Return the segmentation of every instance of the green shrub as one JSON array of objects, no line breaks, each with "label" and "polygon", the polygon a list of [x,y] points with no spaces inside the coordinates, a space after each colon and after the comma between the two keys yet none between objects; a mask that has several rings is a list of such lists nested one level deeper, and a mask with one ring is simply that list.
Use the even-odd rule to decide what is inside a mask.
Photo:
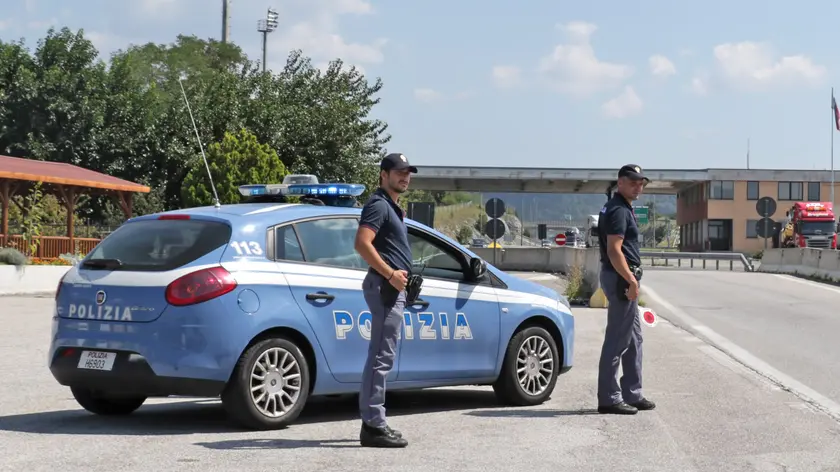
[{"label": "green shrub", "polygon": [[14,248],[2,248],[0,251],[0,264],[8,265],[12,265],[20,267],[24,265],[28,262],[28,258],[21,252]]},{"label": "green shrub", "polygon": [[587,291],[586,282],[584,276],[585,273],[581,265],[575,264],[569,270],[567,276],[567,284],[564,295],[570,300],[575,300],[587,297]]}]

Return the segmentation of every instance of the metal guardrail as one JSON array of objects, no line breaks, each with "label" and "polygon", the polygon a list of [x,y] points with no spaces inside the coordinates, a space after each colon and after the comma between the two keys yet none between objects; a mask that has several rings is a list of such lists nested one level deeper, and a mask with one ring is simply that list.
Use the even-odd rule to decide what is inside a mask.
[{"label": "metal guardrail", "polygon": [[676,260],[678,268],[682,266],[682,260],[690,260],[690,267],[694,268],[694,260],[702,260],[702,266],[705,270],[708,261],[715,261],[715,270],[719,270],[721,261],[729,261],[730,270],[734,270],[734,264],[737,260],[741,262],[745,271],[754,272],[755,268],[750,260],[745,255],[740,253],[720,252],[683,252],[661,251],[641,251],[641,257],[642,261],[650,259],[652,264],[655,259]]}]

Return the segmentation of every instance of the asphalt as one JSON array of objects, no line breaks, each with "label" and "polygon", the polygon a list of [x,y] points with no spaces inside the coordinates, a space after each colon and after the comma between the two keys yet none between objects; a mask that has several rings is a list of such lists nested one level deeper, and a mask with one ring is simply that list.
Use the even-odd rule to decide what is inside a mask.
[{"label": "asphalt", "polygon": [[[712,336],[725,339],[750,353],[755,358],[773,368],[777,374],[809,389],[831,402],[840,418],[840,295],[840,288],[791,276],[764,273],[655,270],[647,270],[643,282],[676,309],[670,321],[702,335],[710,331]],[[656,304],[652,297],[647,297],[651,303]]]},{"label": "asphalt", "polygon": [[[646,395],[659,404],[656,410],[629,417],[595,414],[596,369],[605,318],[605,310],[575,308],[577,329],[575,367],[562,377],[550,402],[535,408],[500,408],[488,387],[439,389],[407,394],[388,394],[391,425],[403,431],[412,444],[404,450],[373,450],[357,447],[358,424],[354,399],[324,400],[311,404],[296,425],[279,432],[244,432],[231,427],[216,400],[175,399],[151,401],[129,418],[98,418],[79,409],[67,389],[56,384],[45,366],[53,301],[48,298],[10,298],[0,298],[0,373],[0,471],[227,471],[246,470],[250,472],[286,470],[396,471],[563,470],[586,471],[840,471],[840,424],[799,398],[763,378],[702,341],[665,321],[652,328],[644,327]],[[545,277],[537,283],[557,286]]]}]

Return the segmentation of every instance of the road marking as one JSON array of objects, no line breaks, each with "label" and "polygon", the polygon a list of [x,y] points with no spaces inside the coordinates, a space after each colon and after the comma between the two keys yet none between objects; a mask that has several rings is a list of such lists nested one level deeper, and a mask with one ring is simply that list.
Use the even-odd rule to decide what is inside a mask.
[{"label": "road marking", "polygon": [[758,374],[766,378],[783,389],[802,399],[835,420],[840,422],[840,405],[787,375],[779,371],[763,361],[696,320],[682,310],[674,306],[662,298],[653,290],[648,285],[641,290],[647,295],[658,305],[664,308],[672,314],[688,323],[693,331],[713,345]]},{"label": "road marking", "polygon": [[827,290],[835,293],[840,295],[840,288],[835,287],[831,286],[821,283],[799,278],[794,276],[783,274],[772,274],[778,277],[790,281],[797,283]]}]

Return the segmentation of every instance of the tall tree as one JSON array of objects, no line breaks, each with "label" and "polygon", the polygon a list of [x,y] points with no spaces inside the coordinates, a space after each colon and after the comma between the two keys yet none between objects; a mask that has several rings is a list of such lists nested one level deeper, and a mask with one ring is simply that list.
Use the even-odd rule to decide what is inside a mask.
[{"label": "tall tree", "polygon": [[227,133],[221,143],[213,143],[207,151],[207,167],[200,156],[195,158],[183,183],[182,202],[187,207],[213,204],[213,193],[207,173],[208,166],[221,203],[226,204],[236,203],[242,200],[237,187],[244,184],[281,183],[287,172],[285,167],[275,151],[269,145],[259,143],[255,135],[243,129],[236,134]]}]

